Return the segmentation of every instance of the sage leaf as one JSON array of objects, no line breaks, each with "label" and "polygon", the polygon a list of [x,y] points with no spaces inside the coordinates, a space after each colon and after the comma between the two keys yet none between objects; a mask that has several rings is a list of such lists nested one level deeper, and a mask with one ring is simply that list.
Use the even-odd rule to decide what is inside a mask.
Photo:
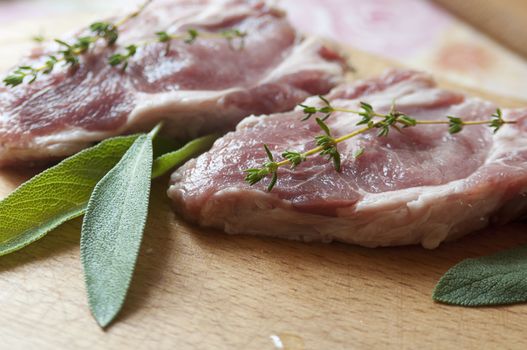
[{"label": "sage leaf", "polygon": [[152,135],[140,135],[114,168],[107,173],[96,186],[89,200],[82,227],[80,249],[90,307],[94,316],[101,327],[106,327],[115,317],[123,305],[135,266],[147,217],[153,158]]},{"label": "sage leaf", "polygon": [[433,299],[439,302],[456,305],[467,306],[482,306],[518,303],[527,301],[527,246],[522,246],[492,255],[474,259],[467,259],[454,266],[441,278],[433,293]]},{"label": "sage leaf", "polygon": [[152,178],[156,178],[164,174],[171,169],[196,155],[201,153],[209,149],[218,137],[219,136],[214,134],[199,138],[189,142],[179,149],[175,151],[167,153],[157,158],[154,163],[153,168]]},{"label": "sage leaf", "polygon": [[0,202],[0,256],[16,251],[41,238],[53,229],[65,222],[83,214],[92,191],[99,180],[118,162],[138,136],[118,137],[106,140],[93,147],[84,150],[48,169],[24,183],[8,196]]},{"label": "sage leaf", "polygon": [[[54,166],[37,175],[20,186],[8,196],[0,202],[0,256],[14,252],[41,238],[64,222],[82,215],[85,210],[92,191],[97,183],[122,157],[139,135],[110,138],[90,148],[84,150],[66,159]],[[217,135],[209,135],[190,142],[181,148],[158,157],[154,164],[154,178],[162,175],[174,167],[208,149],[217,137]],[[176,145],[168,139],[164,139],[162,146],[156,145],[156,153],[173,149]],[[156,135],[155,140],[161,139]]]}]

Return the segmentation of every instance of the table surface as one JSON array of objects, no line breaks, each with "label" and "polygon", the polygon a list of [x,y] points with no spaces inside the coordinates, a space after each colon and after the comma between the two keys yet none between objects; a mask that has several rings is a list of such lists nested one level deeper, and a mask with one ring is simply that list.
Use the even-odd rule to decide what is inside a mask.
[{"label": "table surface", "polygon": [[[432,288],[447,269],[463,259],[488,254],[527,242],[527,224],[519,223],[496,229],[490,229],[429,251],[417,246],[395,248],[369,249],[341,244],[309,244],[246,236],[231,236],[212,230],[201,230],[178,219],[172,214],[166,194],[167,177],[154,181],[149,221],[130,292],[123,311],[115,324],[105,332],[98,328],[88,309],[79,259],[80,220],[69,222],[34,244],[16,253],[0,258],[0,302],[2,306],[1,347],[50,349],[73,348],[218,349],[370,349],[518,348],[525,349],[524,330],[527,319],[527,305],[480,308],[451,307],[435,303],[431,299]],[[384,60],[353,50],[352,56],[360,74],[372,75],[389,66]],[[31,174],[21,169],[0,172],[0,193],[5,195]],[[2,58],[1,70],[16,62],[21,46],[15,42]],[[501,105],[519,105],[521,101],[495,97]]]}]

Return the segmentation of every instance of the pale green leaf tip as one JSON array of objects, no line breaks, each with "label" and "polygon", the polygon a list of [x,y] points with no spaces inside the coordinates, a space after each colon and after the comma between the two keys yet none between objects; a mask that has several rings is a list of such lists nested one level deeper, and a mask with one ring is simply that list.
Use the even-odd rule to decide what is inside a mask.
[{"label": "pale green leaf tip", "polygon": [[163,122],[161,121],[150,131],[148,135],[150,136],[150,138],[154,139],[157,135],[163,126]]},{"label": "pale green leaf tip", "polygon": [[98,313],[96,310],[92,309],[93,315],[96,321],[100,327],[104,330],[106,330],[109,325],[113,322],[120,310],[120,308],[114,313],[105,313],[107,312]]}]

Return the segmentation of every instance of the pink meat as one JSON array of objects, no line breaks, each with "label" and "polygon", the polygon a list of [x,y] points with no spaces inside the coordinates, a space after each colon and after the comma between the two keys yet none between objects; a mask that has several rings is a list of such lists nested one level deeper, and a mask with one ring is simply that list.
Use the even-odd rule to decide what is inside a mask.
[{"label": "pink meat", "polygon": [[[527,188],[527,110],[504,110],[505,118],[519,123],[504,126],[494,135],[488,126],[471,126],[454,135],[449,134],[445,125],[432,125],[403,129],[401,133],[393,131],[386,137],[378,137],[373,130],[338,145],[342,158],[342,172],[335,172],[331,163],[320,157],[311,157],[294,170],[284,167],[279,169],[279,180],[271,193],[265,191],[269,178],[251,187],[244,180],[244,169],[256,167],[267,161],[262,145],[267,144],[277,159],[285,149],[304,151],[314,147],[313,138],[322,133],[314,121],[301,121],[303,113],[299,111],[247,118],[238,125],[237,130],[218,140],[210,151],[189,162],[173,174],[168,194],[174,202],[176,210],[186,218],[203,226],[220,228],[226,232],[276,236],[292,239],[348,242],[371,247],[420,243],[427,248],[436,248],[443,240],[456,238],[486,226],[492,222],[505,223],[525,213]],[[407,71],[392,71],[379,78],[337,87],[327,97],[334,106],[358,110],[360,100],[372,104],[377,111],[388,112],[394,100],[398,110],[418,119],[443,119],[450,114],[468,120],[487,120],[497,110],[494,104],[454,92],[439,89],[428,75]],[[327,122],[337,137],[357,129],[358,116],[344,113],[334,113]],[[353,155],[360,147],[366,150],[357,160]],[[311,105],[319,104],[318,98],[310,98],[305,103]]]},{"label": "pink meat", "polygon": [[[283,12],[260,1],[226,0],[154,0],[141,15],[131,20],[120,28],[120,37],[115,47],[107,48],[103,42],[81,57],[79,67],[71,70],[59,64],[51,74],[41,76],[32,84],[23,84],[14,88],[0,87],[0,165],[23,161],[61,157],[74,153],[92,143],[111,136],[149,129],[161,120],[166,120],[165,133],[178,138],[187,138],[210,132],[230,130],[244,117],[250,114],[270,113],[289,110],[309,95],[326,93],[342,79],[344,62],[341,56],[314,38],[305,39],[294,30]],[[161,31],[184,36],[189,29],[216,33],[236,29],[247,33],[242,50],[236,40],[230,45],[226,39],[200,37],[192,44],[186,44],[182,40],[166,43],[155,43],[155,33]],[[140,47],[125,71],[108,65],[108,57],[115,52],[123,52],[127,45],[147,41],[154,42]],[[59,47],[52,43],[42,49],[36,50],[20,64],[38,66]],[[87,35],[82,30],[77,36]],[[73,38],[65,39],[73,43]]]}]

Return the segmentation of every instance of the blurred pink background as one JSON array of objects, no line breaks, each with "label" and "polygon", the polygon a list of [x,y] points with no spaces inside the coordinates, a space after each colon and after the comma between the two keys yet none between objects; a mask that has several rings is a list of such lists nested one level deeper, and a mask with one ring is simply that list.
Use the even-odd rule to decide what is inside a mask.
[{"label": "blurred pink background", "polygon": [[[397,61],[414,68],[426,70],[466,85],[504,95],[527,99],[527,63],[521,58],[458,20],[429,0],[271,0],[277,5],[286,9],[293,23],[302,31],[334,39],[353,47]],[[56,35],[50,27],[55,28],[61,20],[61,27],[74,29],[94,19],[103,17],[118,9],[134,7],[142,1],[134,0],[92,0],[88,1],[74,0],[0,0],[0,37],[12,37],[21,25],[35,27],[35,34]],[[0,58],[3,42],[7,39],[0,39]]]}]

